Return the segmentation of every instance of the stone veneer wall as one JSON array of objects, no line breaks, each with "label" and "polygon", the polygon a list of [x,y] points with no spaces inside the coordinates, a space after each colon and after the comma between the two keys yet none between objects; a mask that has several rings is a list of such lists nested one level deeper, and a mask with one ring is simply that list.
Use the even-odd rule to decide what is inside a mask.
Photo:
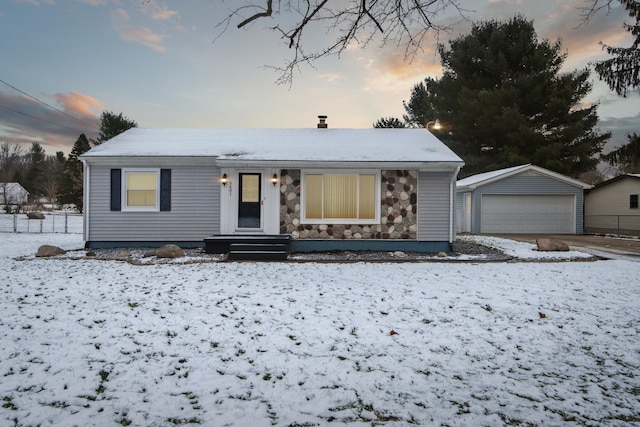
[{"label": "stone veneer wall", "polygon": [[281,170],[280,205],[280,233],[290,235],[295,239],[416,239],[417,225],[417,180],[418,172],[413,170],[381,170],[381,219],[380,224],[369,225],[341,224],[302,224],[300,205],[301,169]]}]

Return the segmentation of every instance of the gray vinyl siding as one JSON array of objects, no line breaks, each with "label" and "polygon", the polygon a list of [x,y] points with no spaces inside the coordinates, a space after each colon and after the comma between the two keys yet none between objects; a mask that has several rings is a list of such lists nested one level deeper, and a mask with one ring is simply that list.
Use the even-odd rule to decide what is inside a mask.
[{"label": "gray vinyl siding", "polygon": [[127,212],[110,210],[110,170],[120,167],[116,165],[104,166],[91,165],[88,212],[89,230],[88,241],[96,242],[101,241],[155,241],[168,242],[201,241],[206,237],[220,231],[220,199],[219,168],[187,165],[175,166],[168,164],[149,165],[145,163],[144,167],[171,168],[171,210],[167,212]]},{"label": "gray vinyl siding", "polygon": [[455,196],[455,232],[459,233],[464,231],[464,193],[458,191]]},{"label": "gray vinyl siding", "polygon": [[575,195],[576,204],[575,208],[576,212],[576,234],[582,234],[583,230],[583,189],[546,176],[521,174],[509,177],[477,188],[473,191],[472,200],[472,221],[471,228],[474,233],[479,232],[480,228],[482,205],[482,196],[486,194],[503,195]]},{"label": "gray vinyl siding", "polygon": [[451,176],[452,172],[420,172],[418,183],[418,198],[417,202],[418,224],[417,241],[443,241],[448,242],[450,239],[450,220]]}]

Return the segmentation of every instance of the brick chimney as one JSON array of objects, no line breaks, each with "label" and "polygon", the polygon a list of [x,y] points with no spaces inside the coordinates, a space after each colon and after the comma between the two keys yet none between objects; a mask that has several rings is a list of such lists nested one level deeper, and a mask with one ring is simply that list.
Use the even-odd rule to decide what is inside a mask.
[{"label": "brick chimney", "polygon": [[316,128],[328,128],[328,124],[326,122],[327,116],[325,115],[320,115],[318,116],[319,122]]}]

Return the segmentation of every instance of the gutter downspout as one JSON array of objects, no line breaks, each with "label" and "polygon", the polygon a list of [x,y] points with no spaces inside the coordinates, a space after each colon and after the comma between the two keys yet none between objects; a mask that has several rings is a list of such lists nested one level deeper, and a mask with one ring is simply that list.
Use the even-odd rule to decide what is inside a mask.
[{"label": "gutter downspout", "polygon": [[89,211],[88,206],[90,187],[90,167],[86,161],[87,160],[82,159],[83,167],[83,236],[85,243],[86,248],[90,240],[89,231]]},{"label": "gutter downspout", "polygon": [[456,185],[457,177],[460,170],[462,166],[456,166],[455,172],[452,176],[450,186],[450,222],[449,239],[449,243],[452,244],[455,238],[455,234],[456,224],[454,223],[455,219],[455,207]]}]

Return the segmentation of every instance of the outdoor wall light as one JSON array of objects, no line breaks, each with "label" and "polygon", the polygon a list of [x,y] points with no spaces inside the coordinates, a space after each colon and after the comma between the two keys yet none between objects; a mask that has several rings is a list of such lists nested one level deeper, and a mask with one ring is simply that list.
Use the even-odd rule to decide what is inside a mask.
[{"label": "outdoor wall light", "polygon": [[429,129],[429,125],[433,125],[433,129],[435,130],[439,130],[441,129],[441,125],[438,119],[434,120],[436,121],[429,121],[425,126],[428,131]]},{"label": "outdoor wall light", "polygon": [[228,181],[227,175],[226,173],[221,177],[220,182],[221,182],[223,186],[227,186],[226,185]]},{"label": "outdoor wall light", "polygon": [[278,182],[278,178],[276,174],[274,173],[271,179],[271,183],[275,186],[276,186]]}]

